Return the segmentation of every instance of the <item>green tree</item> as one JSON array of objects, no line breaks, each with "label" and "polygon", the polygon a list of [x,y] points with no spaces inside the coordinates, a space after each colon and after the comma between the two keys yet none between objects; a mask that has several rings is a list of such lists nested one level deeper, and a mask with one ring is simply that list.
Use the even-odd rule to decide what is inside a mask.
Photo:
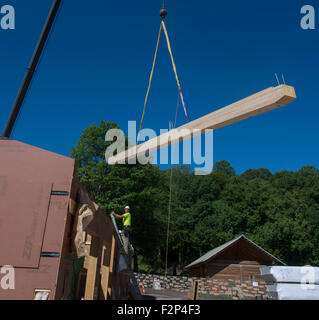
[{"label": "green tree", "polygon": [[160,173],[158,168],[149,164],[147,165],[122,165],[108,166],[105,160],[105,150],[113,142],[105,142],[105,138],[106,132],[110,129],[119,128],[115,123],[102,121],[99,126],[92,125],[88,128],[83,130],[76,147],[72,149],[71,156],[76,159],[78,168],[77,175],[80,181],[99,206],[108,214],[113,210],[122,214],[125,205],[130,205],[132,214],[132,241],[137,252],[143,256],[145,260],[154,263],[155,258],[152,250],[157,247],[160,240],[157,236],[159,233],[159,225],[156,220],[155,214],[156,202],[156,196],[159,191],[160,183]]},{"label": "green tree", "polygon": [[234,176],[236,174],[235,169],[231,166],[229,162],[225,160],[220,160],[222,161],[218,161],[214,164],[213,171],[214,172],[223,172],[231,176]]},{"label": "green tree", "polygon": [[168,265],[183,267],[211,249],[243,233],[265,249],[289,265],[319,264],[319,170],[311,166],[304,167],[295,172],[284,170],[273,174],[267,169],[250,169],[238,176],[234,168],[225,160],[216,162],[212,173],[205,176],[196,176],[190,167],[182,166],[162,171],[156,166],[148,165],[124,165],[108,166],[104,158],[105,151],[111,142],[105,142],[105,135],[108,129],[119,128],[115,123],[102,121],[99,126],[93,125],[83,131],[76,147],[72,149],[71,155],[78,161],[78,178],[99,205],[107,214],[112,210],[122,212],[125,205],[130,205],[132,209],[132,221],[133,227],[132,242],[137,252],[150,267],[150,271],[163,270],[165,266],[167,228],[170,190],[171,189]]}]

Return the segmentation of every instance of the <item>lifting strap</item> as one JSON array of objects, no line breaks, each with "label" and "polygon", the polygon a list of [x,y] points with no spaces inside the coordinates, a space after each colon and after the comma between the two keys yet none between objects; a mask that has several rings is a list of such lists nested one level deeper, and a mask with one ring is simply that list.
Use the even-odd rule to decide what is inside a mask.
[{"label": "lifting strap", "polygon": [[183,96],[179,79],[177,73],[176,66],[174,60],[168,35],[164,20],[162,20],[161,23],[158,38],[154,57],[153,62],[152,68],[149,80],[148,87],[145,99],[143,111],[139,129],[138,136],[142,128],[147,103],[153,75],[156,62],[159,44],[161,37],[162,31],[164,30],[165,35],[169,53],[170,53],[173,69],[175,76],[178,88],[179,93],[184,110],[186,119],[188,122],[188,117],[186,108]]},{"label": "lifting strap", "polygon": [[171,57],[173,69],[175,74],[176,79],[179,92],[179,93],[184,110],[186,119],[188,122],[188,117],[186,107],[184,101],[183,95],[182,92],[181,87],[177,73],[172,52],[168,35],[164,20],[162,20],[162,23],[163,27],[167,42],[168,49]]}]

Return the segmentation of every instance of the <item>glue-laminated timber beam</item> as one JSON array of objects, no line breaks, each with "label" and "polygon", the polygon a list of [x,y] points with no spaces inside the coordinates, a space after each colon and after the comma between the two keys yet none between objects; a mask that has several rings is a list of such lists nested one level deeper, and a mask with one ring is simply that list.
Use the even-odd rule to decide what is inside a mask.
[{"label": "glue-laminated timber beam", "polygon": [[296,97],[294,86],[280,85],[276,87],[271,87],[248,97],[218,110],[159,136],[151,139],[144,143],[140,144],[109,158],[108,163],[109,165],[120,164],[130,159],[145,155],[146,152],[151,152],[175,143],[201,134],[205,132],[205,130],[214,130],[269,111],[285,106],[297,98]]}]

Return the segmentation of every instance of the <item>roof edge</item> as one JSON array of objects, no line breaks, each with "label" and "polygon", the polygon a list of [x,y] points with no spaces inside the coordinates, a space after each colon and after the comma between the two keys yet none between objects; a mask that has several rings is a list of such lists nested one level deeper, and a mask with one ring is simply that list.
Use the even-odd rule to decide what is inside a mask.
[{"label": "roof edge", "polygon": [[261,247],[251,240],[249,239],[243,234],[242,236],[248,241],[257,247],[259,248],[257,249],[259,249],[268,255],[275,260],[279,262],[284,265],[287,265],[284,262],[277,258]]},{"label": "roof edge", "polygon": [[[214,258],[215,256],[219,254],[233,245],[238,241],[243,238],[245,239],[264,253],[270,257],[274,260],[278,262],[283,265],[287,265],[285,263],[268,252],[251,240],[247,238],[244,234],[241,234],[241,235],[237,237],[232,240],[228,241],[230,243],[226,247],[222,249],[206,259],[202,261],[198,261],[196,264],[195,262],[201,258],[201,257],[200,257],[182,269],[186,270],[190,268],[191,267],[198,266],[203,264]],[[201,256],[203,257],[206,254],[210,252],[209,250],[208,252]],[[210,251],[217,249],[215,248]],[[221,247],[223,245],[222,243]]]},{"label": "roof edge", "polygon": [[[213,258],[218,254],[219,254],[233,245],[239,240],[243,237],[243,234],[233,239],[226,242],[215,248],[214,248],[203,255],[190,264],[185,267],[184,269],[189,269],[187,268],[191,267],[203,264],[204,263]],[[206,254],[215,249],[226,244],[227,243],[229,243],[229,245],[222,249],[206,259],[207,260],[199,261],[198,263],[194,263]]]}]

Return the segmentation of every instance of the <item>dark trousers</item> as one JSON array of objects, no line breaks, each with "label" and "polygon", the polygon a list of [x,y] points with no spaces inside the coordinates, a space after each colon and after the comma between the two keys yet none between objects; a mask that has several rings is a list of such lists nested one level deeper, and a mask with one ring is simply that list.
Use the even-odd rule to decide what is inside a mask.
[{"label": "dark trousers", "polygon": [[129,254],[129,235],[131,231],[131,227],[129,226],[124,226],[124,228],[122,238],[124,249],[127,254]]},{"label": "dark trousers", "polygon": [[130,232],[131,234],[131,226],[124,226],[124,234],[128,239],[129,237]]}]

